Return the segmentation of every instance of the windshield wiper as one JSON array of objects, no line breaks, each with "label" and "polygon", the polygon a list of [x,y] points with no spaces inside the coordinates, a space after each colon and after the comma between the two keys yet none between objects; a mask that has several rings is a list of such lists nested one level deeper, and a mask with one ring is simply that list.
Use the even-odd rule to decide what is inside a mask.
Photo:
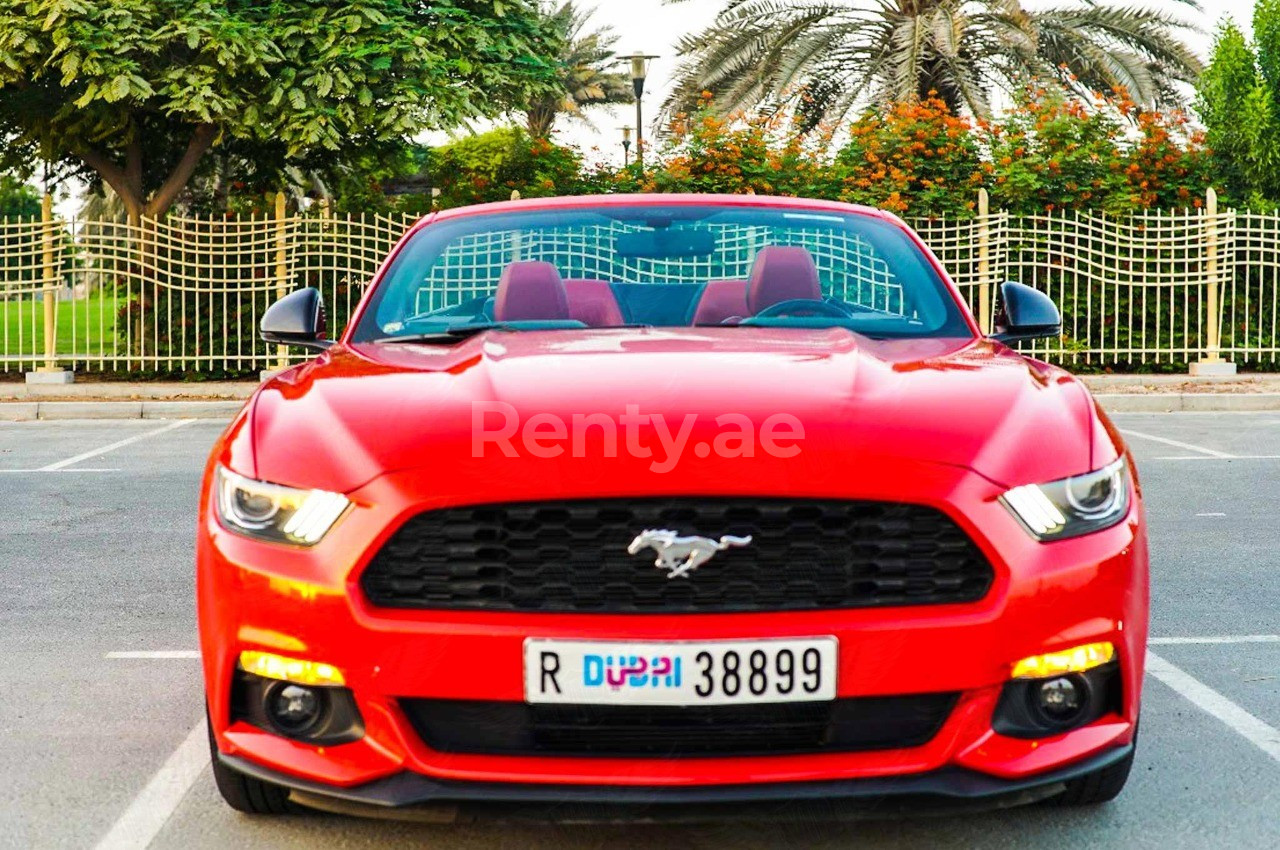
[{"label": "windshield wiper", "polygon": [[[522,331],[581,330],[589,329],[585,323],[575,320],[549,320],[522,320],[482,322],[445,326],[434,332],[419,334],[383,337],[375,342],[419,344],[451,344],[486,331],[505,331],[509,332]],[[641,325],[635,327],[648,327]]]},{"label": "windshield wiper", "polygon": [[508,323],[498,322],[487,322],[453,326],[431,333],[384,337],[374,341],[382,343],[417,344],[452,344],[486,331],[492,330],[511,331],[518,329]]}]

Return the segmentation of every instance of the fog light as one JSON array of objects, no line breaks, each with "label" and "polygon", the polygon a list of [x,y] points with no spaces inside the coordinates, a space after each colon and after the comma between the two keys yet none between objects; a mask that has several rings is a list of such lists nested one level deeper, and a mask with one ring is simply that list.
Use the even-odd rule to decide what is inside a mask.
[{"label": "fog light", "polygon": [[299,735],[315,727],[319,722],[323,712],[325,699],[323,694],[312,688],[299,685],[282,682],[271,687],[266,694],[266,706],[268,717],[282,732],[292,735]]},{"label": "fog light", "polygon": [[1085,689],[1075,682],[1073,677],[1061,677],[1044,681],[1038,688],[1037,696],[1039,709],[1051,719],[1058,722],[1067,722],[1082,711],[1085,700]]}]

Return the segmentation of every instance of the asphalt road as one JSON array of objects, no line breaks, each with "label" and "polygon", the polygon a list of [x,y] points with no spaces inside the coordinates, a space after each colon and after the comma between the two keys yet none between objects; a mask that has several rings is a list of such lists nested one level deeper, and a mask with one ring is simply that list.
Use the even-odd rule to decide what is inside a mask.
[{"label": "asphalt road", "polygon": [[292,847],[589,848],[687,847],[1280,847],[1280,528],[1274,518],[1280,502],[1280,414],[1187,414],[1117,415],[1138,455],[1151,521],[1154,605],[1152,631],[1160,675],[1148,675],[1138,764],[1122,798],[1092,811],[1026,808],[940,819],[697,826],[572,826],[403,824],[320,815],[270,819],[240,817],[222,804],[212,784],[201,739],[202,705],[193,609],[192,540],[199,473],[219,422],[43,422],[0,425],[0,846],[43,847],[147,846],[159,848]]}]

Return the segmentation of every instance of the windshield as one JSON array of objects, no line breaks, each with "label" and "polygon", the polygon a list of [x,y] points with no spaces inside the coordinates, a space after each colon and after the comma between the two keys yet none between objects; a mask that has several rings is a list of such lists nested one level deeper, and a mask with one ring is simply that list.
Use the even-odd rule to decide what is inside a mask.
[{"label": "windshield", "polygon": [[493,326],[508,330],[558,330],[618,327],[843,327],[878,338],[971,335],[958,306],[923,252],[893,223],[866,215],[741,206],[603,206],[476,215],[444,220],[421,229],[405,246],[372,296],[352,339],[358,342],[436,337],[452,339]]}]

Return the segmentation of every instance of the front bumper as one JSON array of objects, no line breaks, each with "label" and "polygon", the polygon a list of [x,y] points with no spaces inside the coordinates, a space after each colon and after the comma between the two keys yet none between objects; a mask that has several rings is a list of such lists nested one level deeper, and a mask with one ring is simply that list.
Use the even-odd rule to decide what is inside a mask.
[{"label": "front bumper", "polygon": [[816,802],[832,804],[854,803],[853,811],[889,813],[906,803],[910,808],[993,807],[1033,802],[1058,794],[1066,782],[1121,762],[1133,752],[1134,743],[1118,746],[1068,766],[1024,779],[998,779],[969,769],[949,767],[914,775],[849,780],[683,787],[645,787],[449,782],[406,771],[352,788],[337,788],[288,775],[235,756],[219,755],[220,760],[235,771],[291,789],[295,801],[318,808],[349,813],[380,809],[479,804],[509,815],[530,804],[539,819],[579,819],[594,816],[641,815],[656,818],[739,816],[745,809],[755,815],[783,813],[760,806],[790,806]]},{"label": "front bumper", "polygon": [[[409,514],[447,504],[415,473],[383,476],[350,496],[357,507],[314,550],[293,549],[250,541],[223,531],[205,505],[198,543],[200,626],[208,696],[217,746],[234,764],[335,793],[413,802],[440,794],[474,793],[488,799],[536,791],[556,800],[605,790],[640,800],[744,792],[868,796],[902,794],[1001,795],[1062,781],[1063,774],[1122,757],[1136,729],[1147,624],[1147,552],[1139,499],[1126,523],[1093,535],[1049,544],[1035,543],[996,500],[1002,489],[965,470],[923,464],[908,476],[919,493],[941,494],[924,501],[949,513],[972,537],[995,567],[996,580],[986,598],[975,604],[774,613],[675,615],[587,615],[388,610],[370,607],[358,589],[358,574],[370,556]],[[762,756],[639,758],[459,754],[434,751],[418,736],[399,705],[407,698],[516,701],[523,700],[522,647],[528,637],[653,641],[834,635],[840,642],[838,698],[957,692],[961,696],[939,732],[925,744],[904,749]],[[363,739],[323,748],[291,740],[231,718],[228,701],[237,656],[247,648],[321,660],[342,669],[365,723]],[[992,730],[992,716],[1013,660],[1092,641],[1112,641],[1120,654],[1122,707],[1086,726],[1036,740],[1003,736]],[[905,501],[903,493],[871,491],[846,497]]]}]

